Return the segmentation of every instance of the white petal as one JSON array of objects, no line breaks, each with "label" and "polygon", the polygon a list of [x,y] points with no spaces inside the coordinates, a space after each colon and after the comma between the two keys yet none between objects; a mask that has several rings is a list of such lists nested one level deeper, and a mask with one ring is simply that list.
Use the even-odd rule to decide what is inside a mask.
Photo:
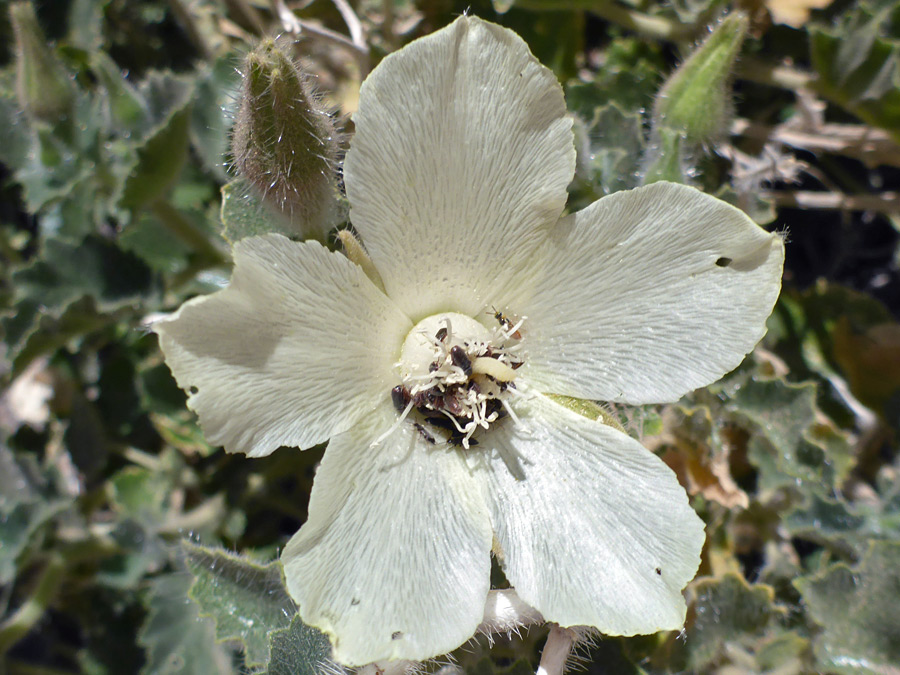
[{"label": "white petal", "polygon": [[282,556],[289,591],[299,605],[303,621],[324,631],[332,639],[336,661],[355,666],[377,661],[399,659],[424,660],[450,651],[472,637],[481,620],[489,587],[491,527],[479,482],[471,475],[457,449],[428,443],[408,421],[375,448],[369,445],[398,415],[389,408],[332,439],[316,475],[309,508],[309,520],[288,544]]},{"label": "white petal", "polygon": [[539,390],[579,397],[636,404],[671,401],[696,388],[709,384],[737,366],[765,333],[765,322],[779,294],[784,251],[780,236],[767,233],[738,209],[694,189],[671,183],[658,183],[604,197],[587,208],[560,221],[548,246],[544,247],[496,302],[511,312],[528,317],[522,329],[529,356],[523,371]]},{"label": "white petal", "polygon": [[556,221],[566,201],[566,188],[574,173],[575,148],[561,88],[552,72],[540,65],[520,37],[500,26],[464,16],[446,28],[416,41],[384,59],[362,85],[355,132],[345,163],[344,174],[353,225],[357,228],[384,281],[388,294],[415,320],[448,308],[471,315],[481,308],[496,276],[526,257]]},{"label": "white petal", "polygon": [[508,422],[490,431],[491,458],[489,495],[495,532],[504,557],[505,574],[522,600],[540,612],[546,620],[565,626],[588,625],[610,635],[644,634],[682,626],[686,609],[681,590],[696,572],[704,539],[703,523],[692,509],[673,472],[658,458],[622,432],[580,416],[538,395],[518,403],[519,424]]},{"label": "white petal", "polygon": [[263,456],[284,445],[308,448],[350,427],[361,415],[389,397],[397,376],[391,372],[411,323],[369,280],[357,265],[313,242],[296,243],[277,234],[244,239],[234,247],[235,268],[229,288],[184,304],[172,317],[153,324],[167,361],[182,389],[196,391],[189,396],[188,405],[197,412],[207,439],[231,452],[244,452],[251,456]]}]

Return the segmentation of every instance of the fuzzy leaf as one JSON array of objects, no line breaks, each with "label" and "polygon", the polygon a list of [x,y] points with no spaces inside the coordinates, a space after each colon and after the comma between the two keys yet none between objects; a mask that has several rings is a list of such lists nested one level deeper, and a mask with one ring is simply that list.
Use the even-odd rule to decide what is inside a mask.
[{"label": "fuzzy leaf", "polygon": [[835,29],[813,28],[809,30],[810,58],[819,76],[818,87],[823,94],[870,124],[884,128],[900,141],[900,41],[891,29],[892,22],[897,21],[894,13],[900,13],[896,3],[885,3],[883,7],[870,10],[865,3],[850,5],[842,25]]},{"label": "fuzzy leaf", "polygon": [[212,617],[216,625],[216,635],[219,640],[238,640],[244,645],[248,666],[267,664],[269,660],[269,632],[289,626],[297,610],[284,585],[280,566],[276,561],[264,566],[218,549],[210,548],[184,541],[182,545],[186,556],[186,563],[195,578],[189,593],[198,604],[202,615]]},{"label": "fuzzy leaf", "polygon": [[852,465],[850,449],[844,437],[831,427],[819,423],[817,419],[816,397],[817,391],[815,384],[789,384],[779,380],[750,379],[736,384],[728,407],[738,418],[749,421],[756,431],[750,439],[748,451],[750,461],[760,469],[759,484],[761,490],[787,486],[803,486],[813,491],[839,483]]},{"label": "fuzzy leaf", "polygon": [[176,179],[187,156],[190,124],[190,108],[184,107],[174,113],[138,150],[138,160],[125,185],[121,203],[123,207],[135,210],[139,209],[164,196]]},{"label": "fuzzy leaf", "polygon": [[871,545],[862,561],[853,568],[841,563],[832,566],[818,574],[797,579],[794,584],[802,595],[814,620],[824,628],[824,632],[816,641],[816,653],[825,671],[852,674],[893,672],[900,669],[900,592],[900,542],[876,542]]},{"label": "fuzzy leaf", "polygon": [[47,481],[33,462],[19,462],[11,450],[0,443],[0,585],[9,584],[16,576],[16,562],[39,528],[70,505],[72,500],[54,494]]},{"label": "fuzzy leaf", "polygon": [[297,235],[286,219],[275,214],[256,197],[250,185],[242,179],[237,179],[225,185],[222,189],[222,199],[221,218],[223,225],[223,235],[229,242],[234,243],[244,238],[274,232],[288,236]]},{"label": "fuzzy leaf", "polygon": [[138,635],[138,641],[146,648],[147,660],[140,675],[234,675],[229,650],[216,642],[214,627],[211,621],[200,616],[199,608],[188,596],[188,590],[191,584],[191,576],[186,573],[174,573],[158,577],[152,581],[145,601],[148,611],[147,618]]},{"label": "fuzzy leaf", "polygon": [[288,627],[270,633],[271,657],[266,675],[316,675],[327,671],[322,667],[330,661],[331,646],[326,636],[317,630],[304,624],[298,616],[294,616]]},{"label": "fuzzy leaf", "polygon": [[730,574],[720,579],[702,579],[695,582],[689,587],[690,604],[686,621],[686,628],[689,637],[680,649],[686,652],[688,669],[695,672],[705,671],[727,652],[729,643],[740,644],[749,637],[753,638],[762,633],[776,612],[773,605],[774,591],[770,586],[758,584],[750,586],[741,576]]}]

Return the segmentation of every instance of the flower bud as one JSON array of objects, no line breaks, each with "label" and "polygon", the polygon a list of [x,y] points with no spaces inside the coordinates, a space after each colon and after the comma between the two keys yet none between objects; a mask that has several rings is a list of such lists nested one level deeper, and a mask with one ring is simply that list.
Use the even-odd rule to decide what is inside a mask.
[{"label": "flower bud", "polygon": [[282,46],[272,39],[266,39],[246,57],[240,104],[233,135],[233,155],[238,172],[259,191],[264,200],[290,219],[292,228],[300,235],[323,239],[338,213],[338,205],[335,172],[338,144],[333,120],[314,94],[308,76],[300,70]]},{"label": "flower bud", "polygon": [[748,20],[745,14],[735,13],[727,17],[668,79],[659,92],[654,105],[653,126],[655,130],[665,127],[673,130],[682,135],[689,145],[697,145],[712,141],[725,132],[731,115],[731,97],[729,87],[729,77],[747,30]]},{"label": "flower bud", "polygon": [[50,123],[57,123],[68,116],[74,99],[72,80],[55,57],[39,24],[33,7],[29,1],[10,4],[10,17],[15,36],[16,80],[16,94],[23,109],[34,118]]}]

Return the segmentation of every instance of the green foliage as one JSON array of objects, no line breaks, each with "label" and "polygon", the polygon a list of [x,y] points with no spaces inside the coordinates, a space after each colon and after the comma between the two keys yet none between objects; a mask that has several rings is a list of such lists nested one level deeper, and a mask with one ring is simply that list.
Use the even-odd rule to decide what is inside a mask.
[{"label": "green foliage", "polygon": [[[281,143],[291,102],[301,99],[320,116],[293,126],[294,136],[312,130],[336,225],[347,210],[332,180],[347,142],[324,122],[352,121],[361,77],[387,54],[449,21],[470,3],[362,0],[355,3],[367,48],[350,47],[346,23],[332,3],[290,3],[305,26],[298,44],[257,41],[288,30],[267,2],[66,1],[9,4],[0,17],[0,33],[11,48],[0,59],[0,537],[0,672],[201,675],[318,673],[333,667],[326,636],[302,623],[272,559],[307,516],[306,503],[321,450],[281,451],[251,462],[210,447],[164,362],[148,324],[193,297],[224,287],[230,278],[229,243],[269,231],[300,237],[304,229],[265,199],[270,183],[232,176],[231,167],[275,156],[276,170],[287,175],[294,141]],[[630,638],[606,636],[582,655],[612,673],[714,672],[885,672],[900,668],[897,619],[900,530],[900,331],[896,271],[900,251],[891,197],[900,190],[893,168],[897,151],[882,130],[900,139],[900,9],[890,0],[848,0],[819,11],[800,27],[771,26],[764,11],[718,23],[726,3],[713,1],[476,0],[472,12],[516,29],[563,83],[575,127],[578,161],[567,208],[572,213],[604,195],[662,178],[697,184],[789,234],[786,286],[761,347],[723,381],[667,405],[636,408],[567,400],[578,412],[625,428],[672,466],[708,527],[699,576],[689,587],[686,631]],[[519,675],[536,669],[547,629],[536,627],[521,636],[480,637],[451,655],[466,673]],[[814,189],[865,197],[868,212],[783,208],[770,187],[793,193]],[[245,146],[232,150],[232,122],[242,104],[256,120],[237,131]],[[734,97],[730,83],[741,35],[744,42]],[[238,65],[252,51],[250,77],[242,81]],[[760,134],[728,130],[734,124],[759,128]]]},{"label": "green foliage", "polygon": [[228,648],[216,642],[212,621],[201,618],[198,606],[186,595],[191,582],[190,574],[176,572],[158,577],[151,582],[146,601],[148,615],[138,639],[146,649],[147,660],[140,675],[229,675],[234,673]]},{"label": "green foliage", "polygon": [[814,27],[810,29],[810,57],[819,77],[818,85],[823,93],[865,121],[889,131],[896,139],[900,139],[900,36],[896,29],[900,18],[900,9],[894,2],[862,2],[849,8],[835,27]]},{"label": "green foliage", "polygon": [[222,187],[222,200],[221,217],[223,228],[223,236],[230,242],[234,243],[246,237],[274,232],[290,236],[295,233],[286,219],[258,199],[250,185],[242,179],[236,179]]},{"label": "green foliage", "polygon": [[323,671],[323,665],[327,663],[330,657],[331,647],[327,637],[318,631],[307,626],[295,615],[287,628],[277,629],[270,634],[271,658],[266,675],[315,675]]},{"label": "green foliage", "polygon": [[900,667],[900,617],[896,610],[900,597],[900,577],[896,574],[900,566],[900,541],[872,543],[859,564],[853,567],[840,563],[827,568],[818,574],[797,579],[794,583],[801,593],[815,622],[823,627],[823,632],[816,640],[816,653],[822,668],[835,673],[881,673]]},{"label": "green foliage", "polygon": [[185,553],[187,566],[195,578],[189,594],[201,608],[201,615],[211,617],[215,620],[217,640],[239,640],[245,650],[247,663],[250,667],[269,663],[269,636],[274,631],[290,630],[290,640],[299,639],[303,634],[303,630],[290,628],[297,609],[285,589],[280,564],[274,563],[262,566],[245,558],[185,541],[181,544]]},{"label": "green foliage", "polygon": [[691,585],[692,599],[687,620],[691,639],[682,643],[680,647],[688,669],[695,672],[704,671],[720,661],[735,644],[746,646],[753,645],[766,628],[777,611],[773,604],[774,592],[771,587],[759,584],[751,586],[738,575],[727,575],[719,579],[702,579]]}]

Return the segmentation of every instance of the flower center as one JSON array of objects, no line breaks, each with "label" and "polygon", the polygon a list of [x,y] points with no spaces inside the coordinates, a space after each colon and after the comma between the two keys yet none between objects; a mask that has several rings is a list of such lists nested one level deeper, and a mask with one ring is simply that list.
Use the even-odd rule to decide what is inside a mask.
[{"label": "flower center", "polygon": [[401,384],[393,388],[391,394],[395,406],[402,414],[401,419],[409,418],[426,441],[436,443],[440,440],[466,449],[479,443],[473,436],[479,429],[488,429],[492,423],[508,415],[516,417],[507,400],[515,391],[516,370],[522,365],[520,321],[516,325],[501,313],[496,312],[497,327],[491,330],[471,317],[456,313],[437,314],[422,320],[410,332],[402,345],[400,365]]}]

